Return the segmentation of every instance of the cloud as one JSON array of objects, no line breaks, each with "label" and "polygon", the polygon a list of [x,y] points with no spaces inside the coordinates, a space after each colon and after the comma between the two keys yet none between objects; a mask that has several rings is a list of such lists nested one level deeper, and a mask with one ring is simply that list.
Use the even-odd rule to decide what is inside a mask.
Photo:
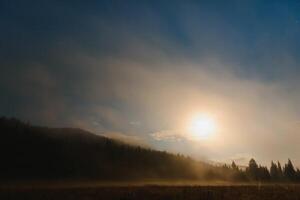
[{"label": "cloud", "polygon": [[135,126],[140,126],[142,124],[138,121],[130,121],[130,125]]},{"label": "cloud", "polygon": [[162,140],[177,141],[182,141],[180,140],[184,139],[184,135],[178,131],[166,130],[162,131],[161,131],[149,134],[156,140],[160,140],[158,141]]},{"label": "cloud", "polygon": [[[300,100],[297,67],[298,59],[289,47],[281,45],[282,40],[270,39],[263,46],[260,42],[266,41],[265,29],[256,32],[254,41],[247,42],[242,32],[231,19],[224,18],[217,12],[199,12],[200,7],[192,6],[196,9],[185,8],[176,10],[177,21],[175,29],[179,29],[178,35],[174,35],[165,30],[171,27],[164,23],[163,17],[148,9],[146,20],[138,21],[140,17],[133,18],[133,24],[123,16],[102,16],[81,14],[76,21],[76,32],[70,37],[70,30],[57,30],[54,36],[47,31],[39,33],[39,37],[22,38],[0,37],[23,45],[9,45],[10,59],[4,59],[0,72],[0,86],[2,94],[0,109],[1,113],[15,116],[41,124],[60,126],[79,126],[99,134],[105,132],[128,141],[137,141],[142,137],[156,149],[160,143],[151,141],[174,141],[176,145],[175,151],[183,152],[192,143],[201,147],[195,154],[219,159],[224,158],[229,159],[234,155],[243,152],[251,152],[260,162],[265,161],[299,157],[299,125],[289,122],[298,122],[300,118]],[[216,139],[209,142],[205,146],[197,144],[181,131],[187,118],[196,112],[207,112],[215,115],[219,128]],[[82,31],[78,30],[78,21],[84,24]],[[165,145],[164,149],[169,150],[171,146]],[[275,30],[273,36],[279,36]],[[252,48],[256,45],[263,48]]]}]

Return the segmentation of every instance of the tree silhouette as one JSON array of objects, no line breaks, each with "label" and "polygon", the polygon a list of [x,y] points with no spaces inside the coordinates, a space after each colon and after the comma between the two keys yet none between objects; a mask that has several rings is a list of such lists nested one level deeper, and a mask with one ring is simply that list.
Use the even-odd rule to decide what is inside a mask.
[{"label": "tree silhouette", "polygon": [[235,162],[233,161],[232,160],[231,168],[235,171],[239,170],[239,169]]},{"label": "tree silhouette", "polygon": [[270,174],[270,178],[271,176],[272,180],[278,180],[279,178],[279,171],[277,165],[272,161],[271,160]]},{"label": "tree silhouette", "polygon": [[295,181],[299,182],[300,180],[300,171],[297,167],[295,177]]},{"label": "tree silhouette", "polygon": [[290,159],[288,159],[288,163],[286,164],[285,165],[283,173],[284,171],[284,177],[288,180],[293,181],[295,180],[296,172],[294,167]]},{"label": "tree silhouette", "polygon": [[270,178],[270,174],[267,168],[268,167],[260,166],[259,165],[258,172],[258,180],[264,181],[268,181]]},{"label": "tree silhouette", "polygon": [[258,166],[255,160],[252,158],[251,160],[250,158],[249,164],[246,170],[246,172],[248,175],[251,181],[252,180],[258,180],[259,176],[258,178]]},{"label": "tree silhouette", "polygon": [[283,171],[280,163],[278,160],[277,164],[278,174],[278,180],[282,180],[283,178]]}]

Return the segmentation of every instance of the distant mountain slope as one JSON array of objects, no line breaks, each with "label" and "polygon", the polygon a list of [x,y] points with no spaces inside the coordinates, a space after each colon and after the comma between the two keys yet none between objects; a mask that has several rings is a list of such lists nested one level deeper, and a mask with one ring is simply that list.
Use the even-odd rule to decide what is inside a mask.
[{"label": "distant mountain slope", "polygon": [[204,163],[194,161],[188,158],[167,153],[128,145],[100,136],[95,135],[84,130],[71,128],[55,128],[37,127],[26,124],[14,119],[0,118],[0,180],[44,180],[81,179],[116,180],[173,179],[197,179],[204,176],[209,170],[211,166]]}]

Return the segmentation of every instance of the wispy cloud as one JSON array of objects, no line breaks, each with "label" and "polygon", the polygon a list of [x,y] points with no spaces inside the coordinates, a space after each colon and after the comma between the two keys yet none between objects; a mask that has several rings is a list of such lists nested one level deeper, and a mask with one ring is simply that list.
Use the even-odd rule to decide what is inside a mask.
[{"label": "wispy cloud", "polygon": [[[4,114],[11,115],[42,124],[61,126],[76,126],[91,130],[96,133],[111,132],[111,136],[122,138],[127,141],[137,141],[145,137],[145,143],[151,143],[155,149],[159,142],[171,140],[177,142],[176,150],[181,152],[194,142],[181,130],[184,122],[193,112],[208,112],[216,115],[219,129],[215,140],[211,141],[202,149],[196,152],[199,155],[207,153],[207,157],[230,158],[234,155],[243,152],[251,152],[260,162],[279,159],[299,157],[299,126],[289,122],[298,122],[300,118],[300,103],[297,53],[287,45],[283,45],[288,39],[282,39],[280,33],[272,31],[272,41],[263,26],[253,34],[254,39],[249,40],[249,33],[240,29],[230,16],[225,16],[218,12],[207,12],[206,7],[191,5],[178,7],[175,12],[177,20],[174,29],[179,30],[175,35],[168,24],[164,24],[165,18],[154,10],[148,10],[142,21],[139,17],[134,17],[118,15],[114,17],[97,15],[98,11],[92,14],[86,10],[80,15],[71,12],[69,16],[80,16],[75,18],[76,32],[70,38],[70,30],[65,30],[63,25],[54,35],[46,31],[26,38],[27,34],[22,37],[12,35],[3,37],[8,45],[2,55],[12,54],[1,60],[0,77],[0,87],[2,94],[0,100],[0,111]],[[292,29],[290,38],[298,38],[297,30]],[[23,21],[8,27],[24,27]],[[78,22],[85,22],[82,30],[78,30]],[[250,15],[246,22],[254,26]],[[17,46],[6,41],[14,41]],[[166,151],[172,147],[165,145]],[[291,16],[291,13],[285,13],[284,16]]]},{"label": "wispy cloud", "polygon": [[181,132],[172,130],[162,130],[164,131],[155,132],[150,134],[153,138],[153,139],[161,141],[159,140],[165,140],[178,141],[182,141],[180,140],[184,139],[184,135]]}]

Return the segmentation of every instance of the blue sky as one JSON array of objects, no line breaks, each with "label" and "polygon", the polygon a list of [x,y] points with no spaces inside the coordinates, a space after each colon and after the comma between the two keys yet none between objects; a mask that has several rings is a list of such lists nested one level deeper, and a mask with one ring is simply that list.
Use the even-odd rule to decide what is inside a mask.
[{"label": "blue sky", "polygon": [[[90,130],[96,133],[118,138],[164,150],[183,153],[198,158],[226,162],[235,158],[243,163],[253,156],[263,163],[267,163],[271,160],[283,160],[290,157],[300,164],[297,141],[299,137],[300,107],[298,103],[300,99],[298,75],[300,71],[299,62],[300,42],[298,38],[300,29],[300,3],[296,1],[88,1],[68,1],[0,1],[0,63],[0,88],[1,92],[0,105],[0,115],[17,117],[35,124],[54,126],[75,126]],[[184,125],[189,117],[197,113],[205,113],[214,117],[219,127],[214,140],[195,141],[186,136]]]}]

